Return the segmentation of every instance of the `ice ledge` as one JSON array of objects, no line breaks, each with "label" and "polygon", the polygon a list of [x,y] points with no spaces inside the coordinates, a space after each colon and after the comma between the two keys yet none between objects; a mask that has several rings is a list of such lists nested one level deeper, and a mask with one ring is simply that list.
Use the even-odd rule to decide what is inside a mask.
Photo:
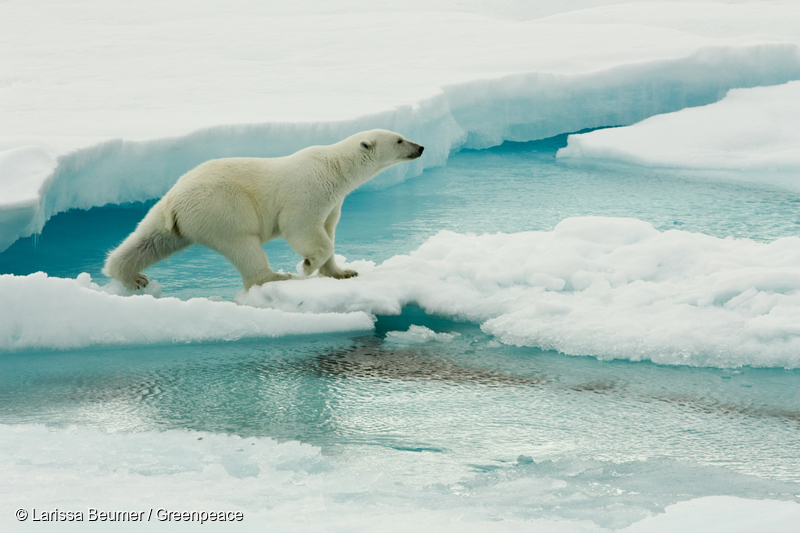
[{"label": "ice ledge", "polygon": [[0,292],[3,296],[3,303],[0,307],[0,350],[40,349],[66,349],[100,345],[118,345],[230,340],[252,337],[271,337],[300,334],[366,330],[374,328],[372,318],[364,312],[310,315],[240,306],[230,302],[199,298],[183,301],[176,298],[156,298],[160,293],[156,284],[148,288],[149,294],[131,295],[116,282],[100,288],[86,272],[75,279],[54,278],[41,272],[26,276],[0,275]]},{"label": "ice ledge", "polygon": [[652,117],[631,126],[568,136],[568,146],[559,150],[557,157],[572,161],[613,162],[633,164],[649,167],[744,171],[766,173],[800,172],[800,83],[796,81],[778,86],[731,90],[720,102],[704,106]]}]

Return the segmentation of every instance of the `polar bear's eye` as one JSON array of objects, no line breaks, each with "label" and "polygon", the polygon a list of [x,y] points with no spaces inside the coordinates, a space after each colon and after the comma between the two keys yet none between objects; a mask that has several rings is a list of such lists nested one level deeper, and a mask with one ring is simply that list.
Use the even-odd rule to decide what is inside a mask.
[{"label": "polar bear's eye", "polygon": [[402,139],[398,139],[397,142],[397,144],[401,144],[402,143]]}]

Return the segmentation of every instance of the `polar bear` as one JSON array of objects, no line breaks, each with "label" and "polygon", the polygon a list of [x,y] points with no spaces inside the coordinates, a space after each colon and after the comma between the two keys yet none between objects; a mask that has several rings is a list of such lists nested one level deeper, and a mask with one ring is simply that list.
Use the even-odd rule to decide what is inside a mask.
[{"label": "polar bear", "polygon": [[150,210],[131,235],[107,256],[103,273],[120,281],[131,291],[145,287],[150,280],[141,270],[193,244],[204,245],[224,255],[241,274],[245,289],[268,282],[288,279],[293,276],[272,271],[262,244],[282,236],[295,252],[304,257],[303,269],[306,276],[317,270],[322,275],[340,279],[357,276],[357,271],[341,269],[334,260],[335,227],[340,217],[343,200],[347,194],[393,165],[421,157],[424,147],[406,139],[400,134],[385,130],[371,130],[356,134],[333,145],[308,147],[288,156],[275,158],[229,158],[210,160],[187,172]]}]

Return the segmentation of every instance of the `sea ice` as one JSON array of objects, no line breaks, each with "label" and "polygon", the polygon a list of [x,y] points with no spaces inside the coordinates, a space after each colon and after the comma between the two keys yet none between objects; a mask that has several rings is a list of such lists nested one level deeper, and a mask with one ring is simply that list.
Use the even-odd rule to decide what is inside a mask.
[{"label": "sea ice", "polygon": [[0,151],[0,251],[4,250],[19,237],[29,235],[43,227],[45,220],[44,213],[40,208],[40,202],[47,191],[53,178],[57,163],[44,149],[34,146],[27,146],[4,151]]},{"label": "sea ice", "polygon": [[664,513],[642,520],[624,529],[619,533],[672,533],[686,531],[699,532],[750,533],[756,531],[775,533],[794,533],[800,520],[800,505],[794,502],[764,500],[759,501],[727,496],[711,496],[678,503],[668,507]]},{"label": "sea ice", "polygon": [[568,354],[704,366],[735,367],[743,365],[800,368],[800,237],[783,238],[767,244],[744,239],[724,239],[676,230],[660,232],[644,221],[586,216],[564,220],[552,231],[486,235],[463,235],[443,230],[409,255],[395,256],[378,266],[359,264],[360,277],[345,282],[324,278],[266,284],[236,296],[238,303],[286,311],[311,313],[364,311],[379,315],[398,314],[405,305],[418,305],[429,313],[481,323],[483,329],[505,343],[551,349]]},{"label": "sea ice", "polygon": [[[164,342],[184,342],[210,340],[234,340],[239,338],[373,329],[372,319],[364,312],[310,315],[240,306],[233,303],[200,298],[183,301],[176,298],[155,298],[152,293],[126,297],[127,291],[114,282],[104,287],[97,286],[85,272],[77,280],[49,277],[42,272],[26,276],[0,275],[0,293],[4,299],[0,310],[0,350],[43,348],[65,349],[95,345],[140,344]],[[157,284],[147,290],[158,295]]]},{"label": "sea ice", "polygon": [[[785,149],[797,140],[797,83],[742,92],[731,88],[784,84],[800,78],[800,18],[795,0],[716,2],[513,1],[379,2],[148,1],[129,4],[9,1],[0,2],[0,252],[16,239],[39,232],[49,217],[64,210],[159,198],[187,169],[214,156],[283,156],[307,145],[329,143],[372,126],[398,130],[426,145],[426,159],[380,176],[370,186],[386,187],[446,161],[451,151],[538,139],[586,128],[639,125],[574,137],[563,156],[598,139],[630,137],[613,157],[662,166],[665,155],[652,143],[666,142],[676,156],[666,166],[797,170],[797,154]],[[362,275],[345,282],[317,277],[255,287],[232,302],[159,298],[156,282],[146,294],[129,295],[114,283],[100,288],[86,273],[75,279],[0,275],[0,350],[226,339],[372,329],[374,314],[397,314],[408,304],[445,316],[476,321],[503,342],[584,355],[686,365],[800,367],[800,238],[761,243],[673,231],[659,232],[645,222],[628,219],[566,219],[552,231],[486,235],[439,233],[417,250],[377,265],[364,261],[351,263]],[[477,496],[448,487],[409,488],[388,478],[377,466],[369,472],[335,464],[312,445],[180,430],[111,433],[89,428],[0,425],[0,491],[5,507],[0,523],[3,531],[29,530],[6,509],[154,506],[185,510],[187,504],[246,511],[247,520],[238,530],[316,531],[323,527],[351,531],[500,531],[609,532],[592,522],[525,518],[531,496],[564,480],[532,478],[493,484]],[[792,531],[800,519],[798,503],[713,497],[681,502],[622,531]],[[387,334],[388,342],[406,344],[449,340],[425,327]],[[507,508],[516,509],[523,518],[498,520]],[[701,154],[686,142],[696,130],[695,146],[713,150]],[[61,531],[84,530],[62,522]]]},{"label": "sea ice", "polygon": [[430,342],[448,342],[460,334],[456,333],[438,333],[424,326],[411,325],[407,331],[391,331],[386,333],[386,342],[399,345],[411,345],[422,344]]},{"label": "sea ice", "polygon": [[[187,531],[201,526],[198,522],[183,524],[160,522],[154,514],[148,524],[87,522],[88,507],[106,511],[148,511],[162,508],[177,511],[241,511],[245,520],[233,524],[203,523],[203,531],[255,531],[274,530],[296,532],[341,531],[390,533],[412,531],[487,533],[542,531],[557,533],[660,533],[684,531],[695,533],[795,532],[800,516],[800,505],[794,501],[760,500],[721,496],[695,498],[668,506],[665,511],[620,529],[603,528],[588,520],[569,520],[561,518],[524,518],[534,510],[529,497],[559,498],[559,487],[575,482],[570,472],[549,477],[532,476],[510,481],[501,480],[464,492],[434,485],[419,489],[392,480],[376,467],[365,472],[329,459],[316,447],[292,441],[279,443],[272,439],[179,430],[116,433],[81,427],[50,429],[40,425],[1,425],[0,430],[0,475],[5,482],[0,489],[7,512],[0,516],[2,531],[29,531],[33,521],[16,521],[13,509],[83,511],[84,522],[58,522],[58,531],[85,531],[88,524],[99,531]],[[612,502],[609,496],[595,495],[598,501]]]},{"label": "sea ice", "polygon": [[[567,354],[716,367],[759,366],[796,368],[800,366],[800,239],[792,236],[764,244],[746,239],[724,239],[676,230],[658,232],[648,223],[633,219],[589,217],[565,219],[554,230],[474,236],[442,231],[409,255],[398,255],[377,266],[366,260],[347,264],[361,275],[345,281],[319,277],[266,284],[238,294],[236,304],[199,297],[186,301],[160,297],[155,281],[150,294],[130,296],[115,281],[101,288],[85,273],[74,280],[48,277],[44,272],[27,276],[0,275],[4,305],[0,311],[0,349],[67,348],[93,345],[238,339],[244,337],[365,330],[372,329],[372,315],[397,315],[407,305],[416,305],[433,314],[480,323],[483,330],[505,343],[557,350]],[[405,343],[447,339],[423,327],[389,334],[389,341]]]},{"label": "sea ice", "polygon": [[559,150],[557,157],[573,160],[601,160],[629,163],[652,167],[735,170],[766,172],[800,172],[800,86],[800,82],[791,82],[783,85],[745,89],[733,89],[720,102],[652,117],[630,126],[568,136],[568,146]]}]

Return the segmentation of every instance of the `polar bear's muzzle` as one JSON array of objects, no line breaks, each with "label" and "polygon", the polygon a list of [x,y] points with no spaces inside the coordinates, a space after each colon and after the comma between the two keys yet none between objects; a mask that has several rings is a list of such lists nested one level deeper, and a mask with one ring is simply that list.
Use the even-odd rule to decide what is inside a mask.
[{"label": "polar bear's muzzle", "polygon": [[424,147],[418,144],[414,143],[410,141],[405,141],[410,145],[411,149],[408,155],[408,159],[415,159],[420,157],[424,151]]}]

